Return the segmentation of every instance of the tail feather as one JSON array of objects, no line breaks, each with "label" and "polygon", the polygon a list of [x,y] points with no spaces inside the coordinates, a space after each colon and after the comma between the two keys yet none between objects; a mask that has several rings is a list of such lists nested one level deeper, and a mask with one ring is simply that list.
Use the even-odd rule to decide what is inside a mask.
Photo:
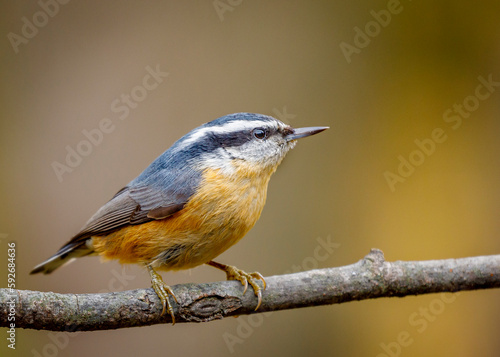
[{"label": "tail feather", "polygon": [[76,244],[74,243],[70,243],[61,248],[57,253],[45,261],[38,265],[34,267],[30,274],[35,274],[39,273],[48,274],[52,273],[55,270],[63,265],[67,264],[79,257],[80,257],[94,253],[92,249],[88,247],[85,241],[81,242],[81,241]]}]

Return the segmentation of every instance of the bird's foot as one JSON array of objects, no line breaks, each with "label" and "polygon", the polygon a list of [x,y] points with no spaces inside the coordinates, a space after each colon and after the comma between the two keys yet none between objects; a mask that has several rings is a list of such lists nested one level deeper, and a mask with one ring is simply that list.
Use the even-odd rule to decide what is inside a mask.
[{"label": "bird's foot", "polygon": [[151,279],[152,287],[160,299],[163,305],[163,309],[161,315],[163,316],[167,311],[171,316],[173,326],[175,323],[175,318],[170,300],[169,299],[169,295],[173,297],[174,300],[178,303],[177,299],[175,295],[170,287],[164,283],[162,278],[150,265],[146,265],[148,269]]},{"label": "bird's foot", "polygon": [[[227,276],[227,280],[237,280],[244,286],[244,290],[243,295],[247,290],[249,284],[253,288],[254,292],[258,299],[257,305],[255,309],[256,310],[260,307],[262,300],[262,291],[266,289],[266,283],[264,278],[259,272],[248,273],[233,266],[223,264],[211,261],[206,264],[214,267],[219,269],[225,271]],[[257,280],[261,280],[263,284],[262,288],[257,284]]]}]

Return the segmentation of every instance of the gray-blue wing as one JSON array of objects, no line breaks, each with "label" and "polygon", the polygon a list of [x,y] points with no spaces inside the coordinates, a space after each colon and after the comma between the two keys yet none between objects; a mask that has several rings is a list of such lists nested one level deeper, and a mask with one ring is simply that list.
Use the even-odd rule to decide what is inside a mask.
[{"label": "gray-blue wing", "polygon": [[94,214],[81,230],[67,245],[80,244],[88,238],[94,235],[105,235],[128,225],[134,225],[144,223],[149,221],[167,218],[182,209],[196,190],[200,180],[198,175],[190,170],[183,170],[172,175],[166,175],[160,171],[149,177],[140,181],[135,180],[120,191]]}]

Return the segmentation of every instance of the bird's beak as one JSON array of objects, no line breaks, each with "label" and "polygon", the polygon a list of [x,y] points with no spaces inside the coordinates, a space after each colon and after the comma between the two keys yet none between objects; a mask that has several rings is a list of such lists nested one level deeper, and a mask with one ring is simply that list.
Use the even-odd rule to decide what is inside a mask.
[{"label": "bird's beak", "polygon": [[327,129],[329,129],[329,127],[306,127],[304,128],[300,128],[292,129],[293,131],[285,137],[287,141],[290,141],[309,136],[314,135],[323,131]]}]

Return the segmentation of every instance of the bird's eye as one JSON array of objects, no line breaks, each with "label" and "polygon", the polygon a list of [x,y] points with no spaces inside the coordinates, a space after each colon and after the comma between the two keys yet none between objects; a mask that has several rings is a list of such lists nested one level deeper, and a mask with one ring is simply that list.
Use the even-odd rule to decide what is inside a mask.
[{"label": "bird's eye", "polygon": [[262,139],[266,138],[267,134],[266,130],[262,128],[255,128],[254,130],[253,128],[253,133],[254,137],[258,139]]}]

